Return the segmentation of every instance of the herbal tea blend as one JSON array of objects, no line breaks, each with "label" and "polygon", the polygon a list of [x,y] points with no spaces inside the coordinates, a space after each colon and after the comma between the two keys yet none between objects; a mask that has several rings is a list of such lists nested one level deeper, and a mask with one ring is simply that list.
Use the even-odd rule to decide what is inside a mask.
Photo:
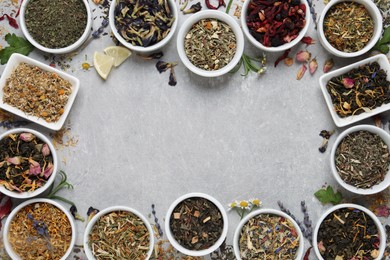
[{"label": "herbal tea blend", "polygon": [[374,259],[378,257],[380,251],[378,251],[380,242],[379,237],[378,230],[373,220],[362,211],[354,208],[341,208],[328,215],[321,224],[319,228],[317,242],[318,240],[318,248],[324,259]]},{"label": "herbal tea blend", "polygon": [[82,0],[68,0],[64,1],[60,0],[30,0],[26,8],[25,15],[25,21],[28,32],[29,32],[34,40],[45,47],[54,49],[63,48],[71,45],[79,39],[85,31],[87,23],[87,12],[86,7]]},{"label": "herbal tea blend", "polygon": [[72,230],[70,222],[65,213],[55,206],[49,203],[41,202],[38,203],[30,204],[20,210],[11,221],[8,238],[13,250],[17,254],[23,259],[47,259],[56,260],[61,259],[69,248],[72,236]]},{"label": "herbal tea blend", "polygon": [[186,199],[178,204],[173,211],[170,220],[170,228],[173,236],[178,243],[185,248],[191,250],[202,250],[207,249],[214,245],[222,235],[223,226],[224,224],[221,213],[217,206],[207,199],[199,197],[194,197]]},{"label": "herbal tea blend", "polygon": [[364,5],[350,1],[345,1],[337,4],[330,8],[324,19],[324,33],[327,40],[333,47],[340,51],[349,53],[356,52],[364,48],[373,36],[374,28],[374,22]]},{"label": "herbal tea blend", "polygon": [[93,254],[96,259],[137,259],[139,260],[146,259],[150,246],[150,235],[148,230],[143,221],[137,216],[131,212],[125,211],[114,211],[100,217],[96,222],[89,235],[89,245]]},{"label": "herbal tea blend", "polygon": [[50,177],[54,170],[53,159],[49,146],[41,140],[31,133],[14,133],[16,134],[11,134],[0,140],[0,184],[11,191],[24,192],[33,191],[43,186]]},{"label": "herbal tea blend", "polygon": [[346,117],[360,114],[364,112],[369,111],[382,105],[390,102],[390,83],[387,79],[387,72],[380,68],[379,62],[372,62],[351,70],[348,72],[339,76],[331,78],[327,83],[326,87],[328,92],[329,93],[336,113],[341,117]]},{"label": "herbal tea blend", "polygon": [[70,82],[62,78],[55,73],[44,70],[36,66],[20,63],[6,81],[3,91],[3,102],[9,105],[17,108],[29,115],[35,116],[43,119],[48,122],[57,122],[64,112],[64,109],[72,92],[72,86]]},{"label": "herbal tea blend", "polygon": [[260,214],[250,219],[243,227],[240,234],[239,243],[240,255],[243,260],[247,260],[260,259],[264,260],[285,259],[295,259],[298,248],[299,248],[300,238],[293,224],[287,219],[281,216],[270,214]]},{"label": "herbal tea blend", "polygon": [[336,150],[335,159],[336,168],[340,176],[345,182],[358,188],[367,189],[383,181],[389,169],[390,157],[389,148],[379,135],[366,131],[359,131],[347,135],[340,143]]},{"label": "herbal tea blend", "polygon": [[185,37],[184,44],[185,53],[192,64],[199,68],[209,71],[217,70],[226,66],[233,58],[236,52],[236,36],[229,25],[216,19],[203,19],[194,24]]}]

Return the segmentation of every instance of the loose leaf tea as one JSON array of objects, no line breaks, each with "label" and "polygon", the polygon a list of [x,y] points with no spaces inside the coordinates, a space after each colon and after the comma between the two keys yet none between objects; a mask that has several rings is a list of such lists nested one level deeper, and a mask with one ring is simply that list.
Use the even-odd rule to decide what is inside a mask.
[{"label": "loose leaf tea", "polygon": [[170,228],[174,238],[183,247],[190,250],[202,250],[207,249],[214,245],[221,236],[224,224],[220,210],[210,201],[203,198],[195,197],[193,198],[189,198],[179,203],[174,209],[170,219]]},{"label": "loose leaf tea", "polygon": [[137,259],[141,260],[147,258],[148,253],[150,246],[150,235],[147,228],[142,220],[132,212],[124,211],[114,211],[102,216],[98,219],[93,227],[89,236],[89,245],[96,259]]},{"label": "loose leaf tea", "polygon": [[53,72],[46,71],[36,66],[20,63],[6,81],[3,91],[3,102],[9,105],[17,108],[29,115],[35,116],[43,119],[47,122],[57,122],[64,112],[64,109],[72,92],[72,86],[70,82],[62,78]]},{"label": "loose leaf tea", "polygon": [[51,259],[56,260],[61,259],[69,248],[72,236],[72,230],[70,222],[65,213],[55,206],[48,203],[40,202],[38,203],[30,204],[20,210],[11,221],[8,238],[14,252],[19,255],[23,259]]},{"label": "loose leaf tea", "polygon": [[331,97],[335,112],[342,118],[353,115],[357,115],[381,106],[390,102],[390,83],[387,79],[387,74],[380,66],[377,62],[367,64],[363,65],[339,76],[331,78],[326,85],[327,90]]},{"label": "loose leaf tea", "polygon": [[0,184],[9,190],[13,191],[22,192],[33,191],[43,186],[51,176],[54,168],[52,155],[48,145],[31,133],[14,133],[16,134],[11,134],[0,140]]},{"label": "loose leaf tea", "polygon": [[299,248],[300,238],[292,222],[281,216],[270,214],[260,214],[250,219],[243,227],[240,234],[239,243],[240,255],[243,260],[261,259],[265,260],[282,259],[295,259],[298,248]]},{"label": "loose leaf tea", "polygon": [[330,8],[324,19],[324,33],[327,40],[337,50],[349,53],[356,52],[364,48],[373,36],[374,28],[374,22],[364,5],[350,1],[346,1],[337,4]]},{"label": "loose leaf tea", "polygon": [[217,70],[226,66],[232,59],[236,52],[237,45],[236,42],[236,37],[230,26],[225,23],[215,19],[203,19],[193,25],[185,37],[184,44],[185,53],[192,64],[199,68],[209,71]]},{"label": "loose leaf tea", "polygon": [[69,46],[76,42],[83,34],[86,28],[87,22],[87,12],[86,7],[82,0],[68,0],[64,1],[60,0],[30,0],[27,5],[25,13],[25,21],[28,32],[31,34],[32,38],[44,47],[56,49]]},{"label": "loose leaf tea", "polygon": [[335,161],[336,169],[343,181],[358,188],[368,189],[384,180],[389,168],[390,159],[389,148],[379,135],[366,131],[359,131],[347,135],[340,143],[336,150],[335,157]]},{"label": "loose leaf tea", "polygon": [[377,227],[371,217],[367,216],[363,211],[352,208],[341,208],[328,215],[321,224],[318,231],[317,245],[320,252],[324,259],[377,259],[379,252],[379,247],[380,241]]}]

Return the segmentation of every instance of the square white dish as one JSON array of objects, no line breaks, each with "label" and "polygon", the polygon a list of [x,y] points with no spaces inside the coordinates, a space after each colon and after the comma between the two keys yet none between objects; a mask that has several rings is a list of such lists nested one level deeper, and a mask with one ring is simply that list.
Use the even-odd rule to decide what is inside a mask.
[{"label": "square white dish", "polygon": [[357,122],[373,116],[384,112],[390,110],[390,103],[381,105],[381,106],[366,112],[357,115],[353,115],[343,118],[338,115],[335,111],[333,105],[330,94],[328,92],[326,86],[328,82],[331,78],[339,76],[348,72],[353,69],[365,64],[371,63],[376,61],[380,66],[387,74],[387,80],[390,81],[390,66],[388,58],[384,54],[380,54],[374,56],[355,63],[349,65],[328,73],[320,77],[319,81],[321,89],[332,118],[337,127],[344,127]]},{"label": "square white dish", "polygon": [[[11,56],[1,76],[0,81],[0,108],[21,117],[50,129],[57,131],[61,129],[69,113],[78,92],[80,84],[80,82],[77,78],[43,63],[35,60],[26,56],[14,52]],[[38,116],[29,115],[15,107],[9,105],[3,102],[3,89],[5,85],[6,81],[11,75],[18,65],[23,62],[27,64],[39,67],[43,70],[55,73],[62,78],[70,82],[72,86],[72,92],[69,97],[68,101],[64,108],[64,112],[61,116],[57,122],[47,122],[42,118],[36,117]]]}]

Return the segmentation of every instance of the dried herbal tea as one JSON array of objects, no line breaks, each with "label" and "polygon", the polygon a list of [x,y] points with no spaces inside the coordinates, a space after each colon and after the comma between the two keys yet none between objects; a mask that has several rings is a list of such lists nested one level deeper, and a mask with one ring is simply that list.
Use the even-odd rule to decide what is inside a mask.
[{"label": "dried herbal tea", "polygon": [[185,248],[191,250],[201,250],[208,249],[216,243],[222,234],[224,222],[220,211],[217,206],[207,199],[198,197],[192,197],[184,200],[177,205],[173,211],[170,220],[170,228],[173,236],[178,243]]},{"label": "dried herbal tea", "polygon": [[209,71],[217,70],[226,66],[232,59],[236,52],[236,36],[229,25],[216,19],[211,19],[207,18],[199,21],[193,25],[185,37],[184,44],[185,53],[192,64],[199,68]]},{"label": "dried herbal tea", "polygon": [[64,1],[60,0],[30,0],[27,5],[25,13],[25,21],[28,32],[31,34],[32,38],[44,47],[56,49],[69,46],[76,42],[82,35],[86,29],[87,21],[87,12],[86,7],[82,0],[68,0]]},{"label": "dried herbal tea", "polygon": [[366,131],[359,131],[347,135],[340,143],[336,150],[335,157],[335,162],[336,168],[340,176],[345,182],[358,188],[367,189],[383,181],[389,169],[390,157],[389,148],[379,135]]},{"label": "dried herbal tea", "polygon": [[260,214],[250,219],[243,227],[240,234],[239,243],[240,255],[243,260],[264,259],[262,260],[287,259],[295,259],[298,248],[299,248],[300,238],[292,222],[285,218],[284,217],[272,214]]},{"label": "dried herbal tea", "polygon": [[387,74],[380,66],[377,62],[367,64],[363,65],[339,76],[331,78],[327,83],[326,87],[328,92],[329,93],[336,113],[342,118],[363,113],[369,111],[382,105],[390,102],[390,83],[387,79]]},{"label": "dried herbal tea", "polygon": [[24,192],[33,191],[43,186],[50,177],[54,170],[53,159],[49,146],[41,140],[31,133],[14,133],[16,134],[11,134],[1,140],[0,141],[0,184],[11,191]]},{"label": "dried herbal tea", "polygon": [[251,0],[248,6],[246,21],[250,34],[263,45],[267,47],[277,47],[286,43],[290,42],[295,39],[306,24],[305,16],[306,14],[306,6],[299,0],[282,0],[278,1],[260,0]]},{"label": "dried herbal tea", "polygon": [[89,235],[89,245],[96,259],[137,259],[139,260],[146,259],[150,246],[150,235],[147,228],[142,220],[137,216],[131,212],[125,211],[114,211],[100,217],[96,222]]},{"label": "dried herbal tea", "polygon": [[65,213],[55,206],[51,204],[43,202],[30,204],[20,210],[11,221],[8,238],[13,250],[17,254],[23,259],[47,259],[56,260],[61,259],[69,248],[72,236],[72,230],[70,222]]},{"label": "dried herbal tea", "polygon": [[324,19],[324,23],[323,28],[326,39],[337,50],[349,53],[356,52],[364,48],[373,36],[374,28],[374,22],[364,5],[350,1],[346,1],[337,4],[330,8]]},{"label": "dried herbal tea", "polygon": [[154,45],[164,39],[170,32],[175,19],[168,2],[167,1],[153,0],[146,1],[140,0],[119,0],[117,3],[114,14],[115,14],[115,26],[117,29],[119,34],[128,42],[135,46],[141,46],[146,47]]},{"label": "dried herbal tea", "polygon": [[318,231],[317,245],[320,252],[324,259],[376,259],[379,254],[379,246],[380,242],[378,230],[373,220],[362,211],[354,208],[341,208],[328,215],[321,224]]},{"label": "dried herbal tea", "polygon": [[70,82],[62,78],[55,73],[44,70],[36,66],[21,63],[16,68],[11,75],[6,81],[3,91],[3,102],[9,105],[17,108],[29,115],[35,116],[43,119],[47,122],[57,122],[64,112],[64,109],[72,92],[72,86]]}]

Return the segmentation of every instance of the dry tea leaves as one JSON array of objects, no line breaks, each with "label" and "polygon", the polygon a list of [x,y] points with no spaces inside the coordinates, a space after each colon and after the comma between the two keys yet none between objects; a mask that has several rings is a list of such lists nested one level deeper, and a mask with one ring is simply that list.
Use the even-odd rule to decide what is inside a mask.
[{"label": "dry tea leaves", "polygon": [[221,236],[224,224],[220,210],[210,201],[206,199],[198,197],[186,199],[178,204],[173,211],[170,220],[170,228],[174,238],[183,247],[190,250],[202,250],[207,249],[214,245]]}]

